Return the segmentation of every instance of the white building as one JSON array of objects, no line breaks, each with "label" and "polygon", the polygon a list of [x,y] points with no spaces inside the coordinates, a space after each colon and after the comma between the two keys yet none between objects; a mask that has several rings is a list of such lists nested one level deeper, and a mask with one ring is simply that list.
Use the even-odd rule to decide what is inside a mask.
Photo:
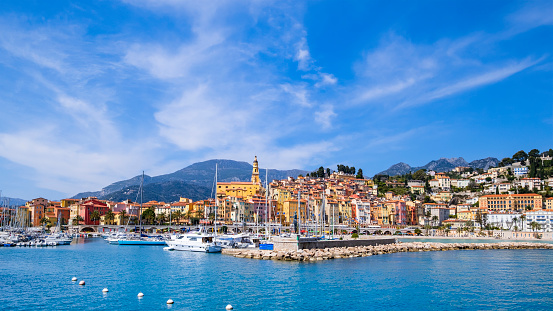
[{"label": "white building", "polygon": [[352,204],[355,208],[356,214],[355,220],[361,225],[366,225],[371,224],[370,202],[369,200],[356,199],[352,199]]},{"label": "white building", "polygon": [[540,225],[541,229],[536,232],[553,232],[553,210],[534,210],[526,213],[526,225],[525,230],[532,231],[531,223],[535,221]]},{"label": "white building", "polygon": [[520,182],[521,187],[528,187],[529,190],[538,189],[536,190],[541,190],[543,185],[543,181],[539,178],[523,178]]},{"label": "white building", "polygon": [[451,185],[458,188],[465,188],[469,186],[470,180],[468,179],[452,179],[451,181]]},{"label": "white building", "polygon": [[[509,230],[509,229],[513,230],[514,227],[517,226],[521,229],[522,222],[519,217],[523,215],[519,213],[489,213],[487,217],[487,222],[493,226],[498,227],[502,229]],[[512,220],[516,218],[516,222]]]}]

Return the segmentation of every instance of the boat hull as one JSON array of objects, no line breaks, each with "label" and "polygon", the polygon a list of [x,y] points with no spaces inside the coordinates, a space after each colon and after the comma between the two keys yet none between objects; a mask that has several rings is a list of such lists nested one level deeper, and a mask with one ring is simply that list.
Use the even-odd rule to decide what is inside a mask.
[{"label": "boat hull", "polygon": [[166,245],[165,241],[152,241],[134,240],[118,240],[118,245]]},{"label": "boat hull", "polygon": [[167,245],[175,250],[180,251],[202,252],[209,253],[216,253],[221,252],[222,249],[221,246],[215,245],[196,245],[186,244],[176,243],[168,241]]}]

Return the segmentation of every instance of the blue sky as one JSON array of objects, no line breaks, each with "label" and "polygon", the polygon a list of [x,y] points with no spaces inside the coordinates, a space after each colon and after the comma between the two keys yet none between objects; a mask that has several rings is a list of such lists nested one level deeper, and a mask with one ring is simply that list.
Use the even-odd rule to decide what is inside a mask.
[{"label": "blue sky", "polygon": [[199,161],[220,158],[251,162],[256,154],[262,167],[313,170],[322,165],[335,169],[337,164],[359,167],[370,176],[400,161],[416,166],[441,157],[463,157],[468,161],[490,156],[501,158],[522,150],[553,148],[553,1],[193,1],[155,0],[149,1],[2,1],[0,7],[0,188],[5,196],[29,199],[41,196],[55,200],[81,192],[97,190],[113,182],[137,175],[143,170],[151,176],[172,172]]}]

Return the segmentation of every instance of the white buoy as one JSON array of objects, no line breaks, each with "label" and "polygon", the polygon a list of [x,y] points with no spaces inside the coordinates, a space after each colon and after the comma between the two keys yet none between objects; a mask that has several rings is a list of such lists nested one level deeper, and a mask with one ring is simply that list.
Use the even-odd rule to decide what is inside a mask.
[{"label": "white buoy", "polygon": [[79,285],[85,285],[85,281],[83,280],[82,279],[79,283]]},{"label": "white buoy", "polygon": [[109,290],[106,288],[105,287],[102,291],[103,293],[107,293]]},{"label": "white buoy", "polygon": [[226,306],[226,310],[233,310],[233,306],[229,304]]},{"label": "white buoy", "polygon": [[74,282],[76,282],[78,280],[77,277],[73,277],[72,280]]},{"label": "white buoy", "polygon": [[141,292],[139,292],[137,296],[140,298],[141,298],[145,295]]},{"label": "white buoy", "polygon": [[172,304],[175,302],[171,299],[170,298],[167,302],[167,304]]}]

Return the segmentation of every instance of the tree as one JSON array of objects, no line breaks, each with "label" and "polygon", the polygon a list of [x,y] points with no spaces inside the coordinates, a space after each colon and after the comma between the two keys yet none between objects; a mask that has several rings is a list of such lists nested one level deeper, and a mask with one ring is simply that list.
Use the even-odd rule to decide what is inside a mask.
[{"label": "tree", "polygon": [[101,216],[98,210],[94,210],[90,215],[90,220],[93,222],[99,221]]},{"label": "tree", "polygon": [[432,217],[432,221],[434,225],[435,226],[437,226],[438,225],[439,217],[435,215],[433,216]]},{"label": "tree", "polygon": [[85,220],[79,215],[78,215],[74,217],[73,220],[73,225],[79,225],[79,222],[81,222]]},{"label": "tree", "polygon": [[363,172],[361,168],[359,168],[356,176],[357,179],[364,179]]},{"label": "tree", "polygon": [[177,210],[177,211],[173,213],[172,218],[173,219],[174,219],[176,223],[180,223],[179,222],[182,217],[183,216],[181,211],[179,210]]},{"label": "tree", "polygon": [[120,224],[122,224],[127,223],[124,221],[130,217],[127,215],[125,210],[121,210],[119,213]]},{"label": "tree", "polygon": [[159,225],[161,225],[165,223],[166,221],[166,215],[163,213],[156,215],[156,219]]},{"label": "tree", "polygon": [[115,214],[110,210],[108,210],[104,216],[105,221],[106,223],[113,224],[113,220],[115,219]]},{"label": "tree", "polygon": [[528,154],[522,150],[519,151],[513,155],[512,159],[516,162],[520,162],[524,161],[528,158]]},{"label": "tree", "polygon": [[536,238],[538,237],[536,233],[537,230],[541,230],[541,225],[535,221],[532,221],[530,224],[532,231],[534,231],[534,234]]},{"label": "tree", "polygon": [[503,158],[501,162],[500,163],[504,164],[501,166],[506,166],[514,163],[513,159],[509,158]]},{"label": "tree", "polygon": [[413,179],[418,180],[425,180],[426,178],[426,171],[423,169],[418,169],[413,175]]},{"label": "tree", "polygon": [[537,149],[533,149],[528,153],[528,157],[532,157],[535,158],[539,157],[540,153],[541,152]]},{"label": "tree", "polygon": [[525,216],[524,214],[519,217],[519,218],[521,225],[521,229],[524,229],[524,221],[526,221],[526,214]]},{"label": "tree", "polygon": [[47,225],[51,222],[50,221],[48,217],[42,217],[40,220],[40,224],[43,226]]},{"label": "tree", "polygon": [[147,209],[142,213],[142,219],[146,222],[150,224],[154,224],[153,223],[156,218],[156,215],[154,209],[151,207]]},{"label": "tree", "polygon": [[487,226],[487,214],[482,213],[479,209],[476,214],[476,219],[475,219],[478,224],[479,224],[481,229],[482,229]]}]

